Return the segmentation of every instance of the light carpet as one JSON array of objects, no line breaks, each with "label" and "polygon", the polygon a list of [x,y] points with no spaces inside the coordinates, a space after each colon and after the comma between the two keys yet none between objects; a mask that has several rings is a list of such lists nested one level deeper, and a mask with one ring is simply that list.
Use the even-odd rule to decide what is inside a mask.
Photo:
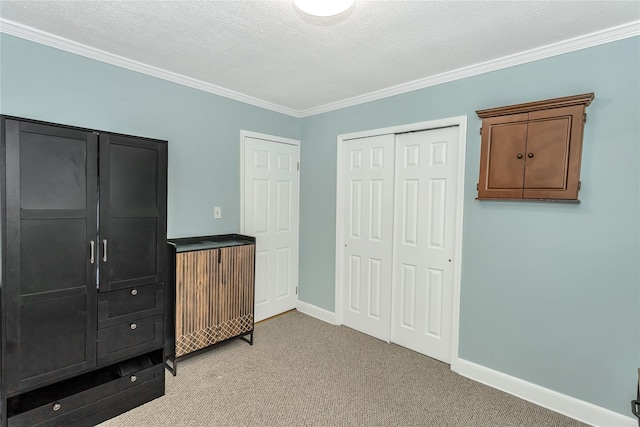
[{"label": "light carpet", "polygon": [[101,424],[101,427],[168,426],[477,426],[585,426],[580,422],[461,376],[451,371],[448,365],[402,347],[387,343],[342,326],[335,326],[294,311],[256,324],[254,346],[239,339],[227,342],[180,361],[176,378],[166,372],[166,395]]}]

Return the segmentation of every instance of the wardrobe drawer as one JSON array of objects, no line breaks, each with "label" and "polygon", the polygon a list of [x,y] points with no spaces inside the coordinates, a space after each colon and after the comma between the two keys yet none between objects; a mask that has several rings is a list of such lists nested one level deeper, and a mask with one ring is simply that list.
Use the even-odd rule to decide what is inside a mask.
[{"label": "wardrobe drawer", "polygon": [[63,398],[57,398],[53,397],[47,401],[46,397],[39,396],[39,406],[13,416],[8,417],[8,427],[37,426],[55,426],[78,418],[87,412],[97,410],[102,404],[114,399],[115,396],[126,394],[129,389],[133,392],[134,387],[139,390],[146,388],[148,384],[164,375],[164,366],[160,364],[136,371],[120,377],[117,373],[113,372],[113,379],[99,385]]},{"label": "wardrobe drawer", "polygon": [[154,316],[162,313],[164,309],[164,284],[160,283],[159,284],[147,285],[128,288],[114,291],[102,292],[98,293],[98,328],[104,328],[124,323],[128,323],[138,319]]},{"label": "wardrobe drawer", "polygon": [[98,361],[98,365],[102,365],[114,361],[132,356],[161,347],[163,343],[163,316],[159,315],[130,322],[98,330],[97,351]]}]

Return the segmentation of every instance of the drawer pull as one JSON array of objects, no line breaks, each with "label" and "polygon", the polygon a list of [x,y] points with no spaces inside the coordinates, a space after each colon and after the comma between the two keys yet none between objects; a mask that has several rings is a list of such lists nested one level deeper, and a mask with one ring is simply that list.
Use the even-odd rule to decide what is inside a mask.
[{"label": "drawer pull", "polygon": [[138,293],[137,289],[132,289],[131,292],[130,292],[132,296],[136,296]]},{"label": "drawer pull", "polygon": [[136,382],[137,378],[137,376],[135,375],[131,375],[130,377],[130,381],[132,382]]},{"label": "drawer pull", "polygon": [[61,404],[59,403],[55,403],[52,408],[54,412],[55,411],[59,411],[61,408]]},{"label": "drawer pull", "polygon": [[131,323],[130,326],[131,329],[134,330],[137,328],[137,324],[135,323]]}]

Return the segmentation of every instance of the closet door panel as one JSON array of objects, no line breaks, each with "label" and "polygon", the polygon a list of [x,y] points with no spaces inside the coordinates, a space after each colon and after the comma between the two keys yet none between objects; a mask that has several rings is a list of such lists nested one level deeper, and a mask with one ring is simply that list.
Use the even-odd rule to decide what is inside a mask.
[{"label": "closet door panel", "polygon": [[343,237],[345,244],[343,254],[343,281],[344,325],[388,342],[390,337],[392,258],[393,208],[394,135],[383,135],[346,141],[343,150],[343,177],[346,190],[343,199],[344,213]]},{"label": "closet door panel", "polygon": [[456,203],[458,144],[458,128],[443,128],[397,135],[396,143],[395,196],[393,255],[394,259],[393,298],[391,341],[449,364],[451,356],[451,327],[453,292],[453,249],[455,233],[454,222]]},{"label": "closet door panel", "polygon": [[158,141],[112,134],[100,134],[100,292],[162,282],[164,278],[165,252],[158,249],[158,243],[164,244],[166,225],[166,191],[166,167],[167,159],[166,144]]},{"label": "closet door panel", "polygon": [[11,392],[46,383],[83,371],[95,365],[96,283],[95,256],[92,264],[91,242],[96,240],[97,213],[96,208],[97,180],[97,139],[95,134],[82,130],[6,119],[6,255],[6,318],[11,319],[6,328],[7,391]]}]

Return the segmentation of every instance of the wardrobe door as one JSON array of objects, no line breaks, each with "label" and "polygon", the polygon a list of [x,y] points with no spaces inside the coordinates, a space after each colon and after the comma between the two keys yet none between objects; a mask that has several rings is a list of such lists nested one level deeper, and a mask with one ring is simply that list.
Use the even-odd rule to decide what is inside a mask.
[{"label": "wardrobe door", "polygon": [[6,296],[7,341],[6,352],[8,393],[47,383],[85,370],[95,365],[96,283],[95,256],[92,252],[96,240],[97,138],[92,132],[7,119],[5,123],[6,175]]},{"label": "wardrobe door", "polygon": [[156,283],[164,282],[166,226],[166,181],[167,147],[165,142],[111,134],[100,134],[100,234],[99,238],[100,278],[99,291],[105,291]]}]

